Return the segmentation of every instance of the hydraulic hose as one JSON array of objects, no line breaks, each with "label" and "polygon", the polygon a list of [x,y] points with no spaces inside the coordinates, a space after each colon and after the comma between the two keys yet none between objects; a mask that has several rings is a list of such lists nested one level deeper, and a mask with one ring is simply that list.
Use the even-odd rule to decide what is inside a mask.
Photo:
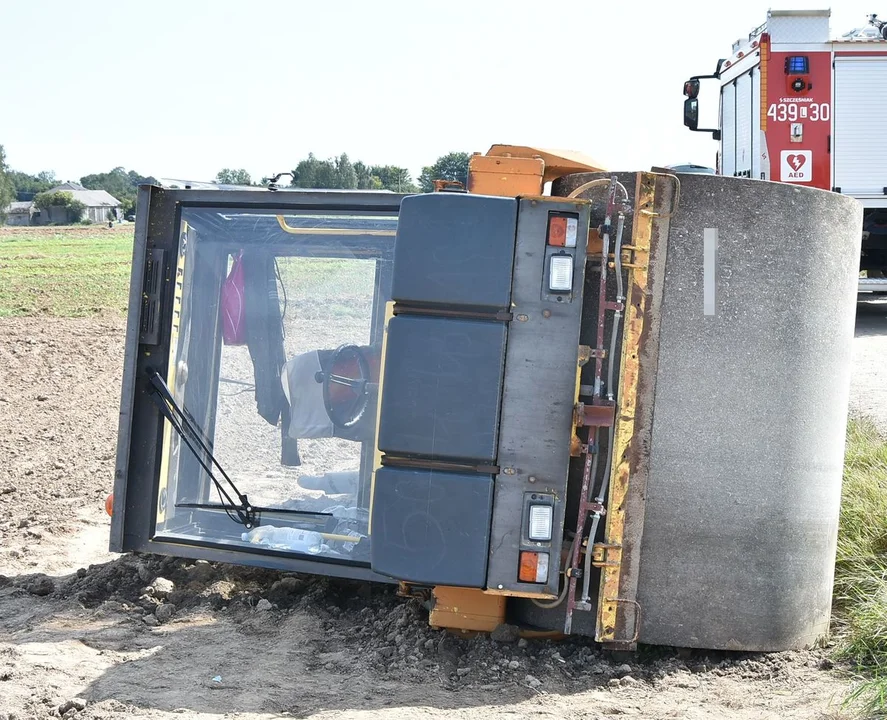
[{"label": "hydraulic hose", "polygon": [[596,535],[599,523],[601,517],[600,513],[595,512],[592,517],[591,527],[588,536],[588,543],[585,556],[583,574],[582,602],[588,602],[590,598],[590,587],[594,539]]},{"label": "hydraulic hose", "polygon": [[[584,192],[594,187],[606,184],[608,186],[611,182],[611,178],[602,178],[586,182],[575,189],[566,197],[571,198],[575,198]],[[626,203],[628,203],[629,196],[625,187],[617,181],[616,185],[620,190]]]},{"label": "hydraulic hose", "polygon": [[614,252],[614,267],[616,276],[617,290],[617,302],[621,302],[625,299],[622,275],[622,264],[621,257],[622,241],[625,218],[625,214],[620,212],[618,216],[617,229]]},{"label": "hydraulic hose", "polygon": [[563,586],[558,597],[554,601],[548,602],[538,600],[531,597],[531,602],[538,607],[545,609],[553,609],[561,605],[567,595],[570,583],[566,575],[566,570],[572,557],[576,544],[579,540],[578,534],[575,534],[568,553],[564,562],[561,572],[564,575]]},{"label": "hydraulic hose", "polygon": [[[582,601],[589,602],[591,571],[592,567],[594,539],[602,516],[599,512],[595,512],[592,518],[591,528],[589,532],[583,571],[583,584]],[[607,458],[604,476],[599,492],[594,498],[595,502],[603,504],[610,478],[610,468],[613,451],[614,429],[612,425],[609,429]]]},{"label": "hydraulic hose", "polygon": [[[621,303],[625,301],[622,273],[622,263],[621,258],[622,240],[625,217],[621,212],[618,217],[614,251],[614,266],[617,289],[617,302]],[[616,345],[621,324],[622,314],[621,310],[616,310],[614,314],[608,362],[607,385],[607,396],[610,401],[614,401],[613,385]]]}]

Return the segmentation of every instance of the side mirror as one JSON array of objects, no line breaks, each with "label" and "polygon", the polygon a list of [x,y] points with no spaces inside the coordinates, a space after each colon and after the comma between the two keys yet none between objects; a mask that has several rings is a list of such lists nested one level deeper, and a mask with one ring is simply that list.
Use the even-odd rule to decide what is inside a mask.
[{"label": "side mirror", "polygon": [[719,61],[715,75],[695,76],[684,82],[683,93],[687,99],[684,101],[684,125],[692,131],[697,132],[710,132],[714,140],[720,140],[721,133],[719,128],[699,128],[699,102],[698,97],[701,87],[700,79],[718,79],[720,69],[724,61]]},{"label": "side mirror", "polygon": [[697,131],[698,127],[699,105],[699,101],[695,97],[689,98],[684,101],[684,125],[693,131]]}]

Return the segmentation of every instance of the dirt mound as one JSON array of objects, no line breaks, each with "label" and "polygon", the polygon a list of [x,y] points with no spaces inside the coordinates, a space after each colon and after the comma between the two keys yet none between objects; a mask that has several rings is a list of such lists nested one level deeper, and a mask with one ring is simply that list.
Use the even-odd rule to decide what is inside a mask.
[{"label": "dirt mound", "polygon": [[[398,598],[393,586],[367,584],[202,561],[195,561],[143,554],[83,568],[69,577],[54,580],[40,573],[0,579],[0,583],[60,602],[72,601],[105,617],[120,614],[141,620],[146,629],[191,616],[210,616],[217,612],[239,620],[267,612],[267,624],[273,626],[289,613],[307,616],[338,641],[324,644],[320,651],[344,653],[368,671],[419,679],[431,669],[446,679],[445,686],[454,689],[464,684],[492,689],[503,683],[515,683],[535,690],[544,683],[570,690],[598,685],[613,687],[642,682],[655,684],[681,674],[758,678],[764,672],[771,681],[788,681],[793,666],[800,661],[818,667],[828,665],[824,652],[757,654],[647,648],[628,664],[601,651],[587,637],[557,640],[521,639],[516,629],[504,626],[492,634],[461,635],[432,628],[428,625],[429,600]],[[334,657],[310,665],[319,671],[335,669],[338,660]]]},{"label": "dirt mound", "polygon": [[[417,717],[418,708],[444,713],[481,712],[491,717],[536,715],[543,708],[559,717],[767,717],[812,718],[842,687],[823,652],[759,655],[646,648],[628,661],[603,654],[588,639],[526,640],[507,632],[465,637],[427,626],[427,607],[420,600],[397,598],[394,586],[370,585],[226,565],[145,555],[94,565],[62,579],[33,574],[0,580],[1,621],[0,676],[14,692],[0,709],[20,708],[29,714],[8,717],[109,719],[119,717],[210,717],[243,710],[246,717],[313,716],[317,711],[386,710],[394,718]],[[672,714],[697,704],[705,714]],[[657,708],[650,715],[639,713],[646,706]],[[593,714],[569,714],[580,707]],[[99,670],[84,673],[80,665]],[[48,665],[45,654],[57,656]]]}]

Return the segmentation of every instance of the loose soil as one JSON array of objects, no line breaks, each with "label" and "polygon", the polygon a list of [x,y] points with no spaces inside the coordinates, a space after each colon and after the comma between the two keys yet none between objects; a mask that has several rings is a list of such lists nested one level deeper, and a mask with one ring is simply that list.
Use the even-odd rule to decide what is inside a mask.
[{"label": "loose soil", "polygon": [[57,235],[61,237],[104,234],[118,234],[131,237],[134,227],[130,222],[121,224],[115,224],[113,228],[108,228],[106,224],[73,225],[55,226],[51,225],[37,226],[12,226],[4,225],[0,226],[0,237],[19,237],[34,236]]},{"label": "loose soil", "polygon": [[112,484],[122,361],[123,323],[117,316],[82,319],[0,319],[0,607],[0,719],[227,718],[555,718],[810,719],[851,717],[840,705],[850,686],[846,670],[832,665],[825,651],[752,655],[647,649],[627,661],[606,657],[586,640],[498,642],[486,636],[463,638],[427,627],[427,612],[420,601],[399,599],[391,586],[358,584],[270,571],[150,556],[117,556],[107,553],[108,520],[102,503]]}]

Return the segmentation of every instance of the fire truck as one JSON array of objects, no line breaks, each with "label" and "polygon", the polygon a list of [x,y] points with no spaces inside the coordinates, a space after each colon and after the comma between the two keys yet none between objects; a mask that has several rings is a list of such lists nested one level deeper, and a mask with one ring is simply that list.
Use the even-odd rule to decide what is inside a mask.
[{"label": "fire truck", "polygon": [[[839,39],[830,39],[830,10],[771,10],[765,23],[734,44],[730,57],[719,60],[713,74],[692,76],[684,85],[684,124],[695,132],[710,132],[719,145],[716,170],[720,175],[776,181],[835,192],[856,198],[865,206],[861,260],[859,291],[887,292],[887,146],[881,140],[887,105],[882,89],[887,85],[887,45],[878,16],[870,16],[870,28],[848,32]],[[718,128],[699,128],[700,80],[717,80],[721,89]]]}]

